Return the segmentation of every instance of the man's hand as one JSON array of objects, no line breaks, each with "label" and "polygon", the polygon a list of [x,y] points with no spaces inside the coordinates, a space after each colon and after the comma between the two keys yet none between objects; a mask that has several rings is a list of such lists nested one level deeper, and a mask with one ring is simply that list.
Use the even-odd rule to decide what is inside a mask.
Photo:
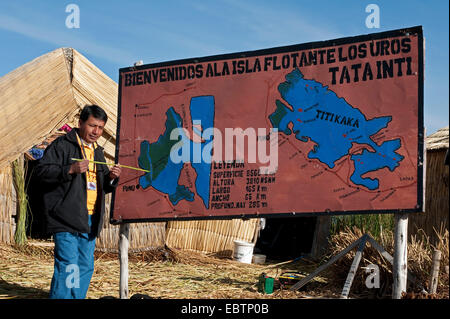
[{"label": "man's hand", "polygon": [[110,170],[109,177],[110,175],[111,180],[119,177],[121,173],[121,169],[120,164],[117,164],[113,166]]},{"label": "man's hand", "polygon": [[84,173],[88,170],[89,166],[89,160],[84,160],[82,161],[76,162],[72,164],[70,168],[68,173],[71,174],[77,174]]}]

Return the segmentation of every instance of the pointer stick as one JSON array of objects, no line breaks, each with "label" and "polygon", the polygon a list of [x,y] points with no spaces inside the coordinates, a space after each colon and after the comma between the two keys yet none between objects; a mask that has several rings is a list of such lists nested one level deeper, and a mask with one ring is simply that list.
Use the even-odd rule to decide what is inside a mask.
[{"label": "pointer stick", "polygon": [[[118,165],[121,167],[137,170],[140,171],[149,172],[151,171],[139,168],[123,165]],[[111,163],[96,161],[89,160],[89,162],[98,164],[111,165],[116,165],[115,163]],[[83,159],[71,158],[71,160],[78,161],[80,162],[85,160],[83,160]]]}]

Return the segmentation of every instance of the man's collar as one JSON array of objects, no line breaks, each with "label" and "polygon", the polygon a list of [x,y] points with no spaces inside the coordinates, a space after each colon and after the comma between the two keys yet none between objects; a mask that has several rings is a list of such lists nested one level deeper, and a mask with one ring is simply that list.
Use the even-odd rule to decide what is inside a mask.
[{"label": "man's collar", "polygon": [[96,142],[92,143],[88,143],[81,138],[79,134],[79,130],[77,130],[76,133],[76,138],[79,145],[81,148],[84,144],[84,147],[87,147],[91,149],[95,149],[99,146],[98,145]]},{"label": "man's collar", "polygon": [[92,148],[92,143],[88,143],[80,137],[81,141],[84,145],[85,146],[91,148]]}]

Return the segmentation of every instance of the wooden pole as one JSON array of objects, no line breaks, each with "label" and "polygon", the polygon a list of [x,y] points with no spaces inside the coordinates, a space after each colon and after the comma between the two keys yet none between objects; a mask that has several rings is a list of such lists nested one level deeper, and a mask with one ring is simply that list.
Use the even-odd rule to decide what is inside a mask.
[{"label": "wooden pole", "polygon": [[432,260],[432,269],[430,281],[430,292],[431,294],[435,294],[437,290],[438,280],[441,256],[441,251],[439,250],[434,250]]},{"label": "wooden pole", "polygon": [[402,293],[405,292],[406,294],[407,278],[407,245],[408,213],[395,213],[395,225],[394,248],[393,273],[393,290],[392,299],[402,299]]},{"label": "wooden pole", "polygon": [[119,233],[119,250],[120,272],[119,295],[120,299],[128,299],[128,264],[129,234],[129,224],[122,223],[124,224],[120,224]]}]

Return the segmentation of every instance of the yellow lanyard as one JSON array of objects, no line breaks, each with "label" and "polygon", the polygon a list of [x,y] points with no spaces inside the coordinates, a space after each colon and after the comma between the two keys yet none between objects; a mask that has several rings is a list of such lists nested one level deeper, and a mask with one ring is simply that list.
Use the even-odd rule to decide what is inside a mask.
[{"label": "yellow lanyard", "polygon": [[[76,134],[79,145],[82,151],[83,159],[87,159],[90,160],[87,156],[85,149],[84,143],[82,139]],[[96,163],[93,163],[94,169],[92,172],[93,174],[94,179],[96,175]],[[90,164],[88,165],[87,176],[89,175],[89,179],[91,179],[91,172],[89,166]],[[95,141],[93,145],[94,151],[95,149]],[[95,158],[92,158],[92,162],[94,159]]]}]

